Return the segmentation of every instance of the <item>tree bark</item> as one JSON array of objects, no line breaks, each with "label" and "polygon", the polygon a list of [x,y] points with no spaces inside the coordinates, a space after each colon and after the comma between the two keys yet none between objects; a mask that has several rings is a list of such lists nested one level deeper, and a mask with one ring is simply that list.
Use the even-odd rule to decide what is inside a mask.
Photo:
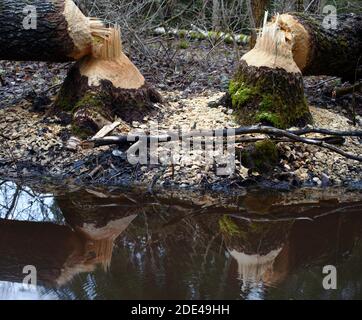
[{"label": "tree bark", "polygon": [[212,5],[213,5],[212,12],[212,26],[214,31],[220,31],[221,27],[220,22],[221,24],[221,11],[220,4],[219,0],[213,0]]},{"label": "tree bark", "polygon": [[[91,53],[94,37],[92,34],[92,24],[98,26],[98,24],[85,17],[72,0],[2,0],[0,6],[0,60],[65,62],[78,59]],[[31,17],[29,10],[25,10],[28,6],[32,6],[37,17]]]},{"label": "tree bark", "polygon": [[305,75],[323,75],[338,76],[353,82],[362,75],[362,15],[352,14],[338,14],[336,17],[336,28],[326,28],[328,17],[324,15],[314,15],[298,13],[283,14],[279,18],[279,25],[285,33],[287,40],[293,42],[293,53],[294,59],[304,76]]}]

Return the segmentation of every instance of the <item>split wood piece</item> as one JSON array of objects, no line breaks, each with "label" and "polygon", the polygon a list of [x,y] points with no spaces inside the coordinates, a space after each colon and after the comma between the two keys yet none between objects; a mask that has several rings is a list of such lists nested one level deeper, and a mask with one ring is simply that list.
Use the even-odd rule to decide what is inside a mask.
[{"label": "split wood piece", "polygon": [[120,121],[116,121],[112,123],[103,127],[100,131],[96,132],[98,133],[91,138],[93,139],[97,139],[102,138],[106,136],[119,126],[121,125],[121,123]]},{"label": "split wood piece", "polygon": [[250,18],[250,22],[252,30],[251,29],[250,45],[250,49],[253,49],[256,43],[257,39],[257,31],[263,24],[263,19],[265,11],[267,11],[270,0],[247,0],[246,2],[248,9],[248,14]]}]

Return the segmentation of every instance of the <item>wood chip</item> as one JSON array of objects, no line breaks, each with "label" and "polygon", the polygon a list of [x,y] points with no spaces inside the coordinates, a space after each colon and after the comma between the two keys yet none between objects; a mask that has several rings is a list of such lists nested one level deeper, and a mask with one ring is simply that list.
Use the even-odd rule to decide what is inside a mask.
[{"label": "wood chip", "polygon": [[93,136],[91,140],[93,140],[105,137],[107,135],[111,132],[116,128],[121,125],[121,123],[120,121],[116,121],[112,123],[103,127],[97,134]]}]

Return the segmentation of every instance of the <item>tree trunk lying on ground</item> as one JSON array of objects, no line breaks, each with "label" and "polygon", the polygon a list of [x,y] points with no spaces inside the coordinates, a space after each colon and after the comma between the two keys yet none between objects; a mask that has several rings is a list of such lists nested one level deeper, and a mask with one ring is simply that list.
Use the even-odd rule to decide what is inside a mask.
[{"label": "tree trunk lying on ground", "polygon": [[[63,62],[77,60],[83,56],[91,54],[98,40],[102,39],[108,31],[99,20],[85,17],[72,0],[2,0],[0,7],[0,60],[33,61],[40,61]],[[32,12],[37,16],[31,17],[30,11],[24,9],[31,5],[36,11]]]},{"label": "tree trunk lying on ground", "polygon": [[[117,117],[129,122],[142,119],[145,114],[153,110],[154,103],[161,102],[161,96],[147,84],[143,76],[122,51],[119,26],[110,29],[97,19],[85,17],[72,0],[56,0],[50,1],[30,0],[3,0],[0,5],[0,59],[9,60],[33,60],[40,61],[61,62],[78,60],[69,73],[55,103],[55,110],[72,112],[74,132],[84,137],[95,134],[103,126],[113,121]],[[23,20],[27,17],[22,11],[30,4],[36,11],[36,22],[35,29],[24,28],[24,21],[34,22],[34,20]]]},{"label": "tree trunk lying on ground", "polygon": [[328,75],[341,77],[352,82],[356,81],[356,70],[358,79],[362,74],[362,15],[354,14],[339,14],[336,19],[337,24],[335,29],[326,27],[328,17],[324,16],[299,13],[290,13],[281,15],[278,19],[278,25],[284,33],[287,41],[292,43],[294,60],[304,75]]},{"label": "tree trunk lying on ground", "polygon": [[167,30],[163,27],[158,27],[153,31],[154,35],[161,35],[159,36],[167,35],[171,35],[177,37],[181,39],[200,40],[200,41],[204,40],[208,40],[216,42],[223,41],[228,44],[232,44],[235,43],[240,45],[244,45],[250,42],[250,36],[242,34],[227,33],[214,31],[205,31],[191,24],[193,30],[189,30],[173,28]]}]

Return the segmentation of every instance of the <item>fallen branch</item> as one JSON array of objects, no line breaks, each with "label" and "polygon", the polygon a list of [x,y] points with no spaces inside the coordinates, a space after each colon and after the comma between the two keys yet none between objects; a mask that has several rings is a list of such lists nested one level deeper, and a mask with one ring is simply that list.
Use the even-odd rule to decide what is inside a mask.
[{"label": "fallen branch", "polygon": [[223,40],[225,43],[230,44],[235,43],[241,45],[245,45],[250,41],[250,37],[246,35],[242,34],[236,34],[220,32],[212,31],[204,31],[199,28],[192,26],[194,30],[175,29],[173,28],[167,30],[163,27],[159,27],[154,29],[153,33],[159,36],[168,35],[175,36],[179,38],[188,38],[192,40],[205,40],[210,39],[208,40],[216,41]]},{"label": "fallen branch", "polygon": [[345,95],[350,94],[357,92],[362,92],[362,81],[351,86],[340,88],[335,89],[333,92],[333,96],[337,98]]},{"label": "fallen branch", "polygon": [[[341,137],[338,137],[334,136],[334,137],[314,138],[312,139],[314,140],[323,141],[326,143],[333,145],[343,145],[345,142],[345,138]],[[234,141],[237,143],[253,143],[264,140],[266,139],[262,137],[247,137],[245,138],[239,138]],[[275,138],[271,137],[271,141],[272,140],[276,143],[289,143],[294,142],[293,140],[286,138]]]},{"label": "fallen branch", "polygon": [[[202,137],[210,137],[221,136],[225,137],[230,136],[238,136],[248,134],[264,134],[273,137],[284,137],[290,139],[290,142],[298,142],[310,145],[315,145],[327,149],[343,156],[346,158],[362,162],[362,156],[349,153],[331,144],[325,142],[325,140],[318,138],[306,138],[300,136],[310,133],[316,133],[334,136],[362,137],[362,130],[352,131],[341,131],[318,128],[306,127],[302,129],[294,130],[285,130],[267,126],[255,125],[257,126],[241,127],[233,130],[229,129],[211,130],[194,130],[181,135],[177,133],[162,134],[155,136],[136,134],[131,135],[113,136],[106,137],[99,139],[95,139],[91,141],[86,141],[82,143],[83,148],[94,148],[102,146],[114,145],[123,146],[128,146],[133,144],[141,139],[147,139],[147,143],[157,141],[161,143],[174,141],[177,136],[179,140],[184,139]],[[129,137],[132,137],[134,141],[130,141]]]}]

